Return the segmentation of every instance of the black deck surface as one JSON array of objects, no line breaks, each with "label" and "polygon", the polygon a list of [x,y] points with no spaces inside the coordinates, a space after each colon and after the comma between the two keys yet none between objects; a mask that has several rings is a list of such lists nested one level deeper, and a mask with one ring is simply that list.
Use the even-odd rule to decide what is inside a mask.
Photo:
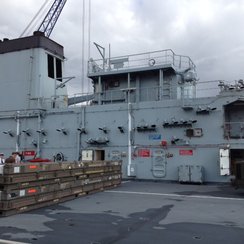
[{"label": "black deck surface", "polygon": [[0,219],[0,243],[7,243],[3,240],[17,241],[26,243],[59,244],[108,244],[112,243],[125,244],[178,244],[206,243],[211,244],[244,244],[244,189],[236,190],[228,186],[218,185],[187,185],[151,182],[133,182],[124,182],[119,188],[83,197],[54,206]]}]

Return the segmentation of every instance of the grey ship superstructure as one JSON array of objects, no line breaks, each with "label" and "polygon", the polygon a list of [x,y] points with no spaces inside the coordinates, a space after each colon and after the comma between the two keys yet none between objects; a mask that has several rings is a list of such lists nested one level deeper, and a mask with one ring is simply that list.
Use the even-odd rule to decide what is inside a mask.
[{"label": "grey ship superstructure", "polygon": [[242,79],[232,87],[220,82],[221,91],[218,96],[203,98],[196,98],[196,68],[190,57],[177,55],[172,50],[168,50],[97,60],[89,59],[88,76],[93,84],[94,90],[93,94],[72,97],[68,97],[65,84],[69,78],[63,77],[64,59],[63,47],[45,36],[39,31],[32,36],[10,40],[6,39],[0,42],[0,81],[1,85],[0,96],[0,150],[7,155],[16,150],[22,152],[26,160],[34,157],[53,159],[57,161],[90,160],[122,160],[123,178],[193,182],[229,182],[233,173],[233,165],[244,156],[244,85]]}]

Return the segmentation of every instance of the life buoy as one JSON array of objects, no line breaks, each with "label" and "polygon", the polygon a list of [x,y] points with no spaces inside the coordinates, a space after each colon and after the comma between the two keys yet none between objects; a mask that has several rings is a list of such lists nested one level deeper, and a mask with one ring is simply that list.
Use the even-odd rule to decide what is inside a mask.
[{"label": "life buoy", "polygon": [[54,161],[57,162],[63,162],[64,160],[64,156],[62,152],[57,153],[54,157]]},{"label": "life buoy", "polygon": [[150,66],[154,66],[156,62],[155,59],[149,59],[149,63],[148,61],[149,65]]}]

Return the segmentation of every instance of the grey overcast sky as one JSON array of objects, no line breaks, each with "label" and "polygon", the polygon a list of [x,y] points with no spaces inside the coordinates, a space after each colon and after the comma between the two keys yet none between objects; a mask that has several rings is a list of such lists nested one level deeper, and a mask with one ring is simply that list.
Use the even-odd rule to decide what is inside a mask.
[{"label": "grey overcast sky", "polygon": [[[244,0],[91,0],[91,42],[96,42],[107,48],[110,42],[113,56],[167,49],[171,48],[175,53],[190,56],[197,66],[197,71],[200,81],[221,79],[229,81],[244,78]],[[80,93],[81,73],[82,19],[82,12],[83,0],[68,0],[51,36],[52,39],[64,46],[67,59],[65,71],[67,75],[73,75],[77,78],[69,84],[69,93]],[[7,37],[11,39],[19,37],[22,32],[39,9],[46,0],[0,0],[0,39]],[[86,30],[85,38],[87,41],[87,28],[88,22],[87,18],[89,1],[85,0],[86,8]],[[91,46],[91,56],[95,58],[99,57],[98,53],[94,46]]]}]

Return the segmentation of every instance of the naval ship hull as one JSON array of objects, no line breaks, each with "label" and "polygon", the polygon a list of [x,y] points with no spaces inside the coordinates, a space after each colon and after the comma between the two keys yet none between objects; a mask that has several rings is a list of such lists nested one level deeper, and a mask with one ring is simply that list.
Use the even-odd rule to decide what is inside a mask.
[{"label": "naval ship hull", "polygon": [[243,180],[244,134],[244,91],[241,81],[235,86],[220,85],[221,92],[214,97],[196,98],[195,91],[197,80],[195,73],[196,68],[190,57],[177,55],[171,50],[166,50],[122,57],[99,60],[89,60],[88,67],[88,75],[95,89],[93,94],[68,97],[65,86],[67,79],[63,75],[64,55],[62,46],[38,33],[33,36],[12,40],[6,40],[0,43],[0,80],[2,88],[0,92],[0,131],[1,135],[0,146],[1,151],[8,155],[13,151],[19,151],[23,156],[23,162],[34,158],[47,158],[51,160],[60,161],[122,160],[122,168],[123,178],[140,179],[163,181],[178,181],[184,183],[194,183],[215,182],[230,183],[232,179]]}]

